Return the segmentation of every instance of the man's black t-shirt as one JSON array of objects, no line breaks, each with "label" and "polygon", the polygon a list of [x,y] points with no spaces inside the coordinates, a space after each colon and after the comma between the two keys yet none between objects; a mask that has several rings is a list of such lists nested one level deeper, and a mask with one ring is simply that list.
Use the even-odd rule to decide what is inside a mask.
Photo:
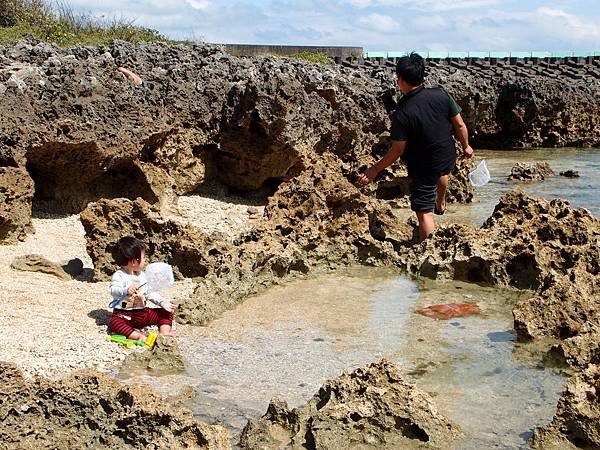
[{"label": "man's black t-shirt", "polygon": [[390,137],[391,141],[407,141],[405,150],[401,159],[407,164],[409,176],[420,175],[437,177],[449,173],[454,167],[456,160],[456,151],[452,136],[453,128],[450,118],[460,113],[461,109],[450,95],[443,88],[426,88],[420,86],[401,98],[393,115]]}]

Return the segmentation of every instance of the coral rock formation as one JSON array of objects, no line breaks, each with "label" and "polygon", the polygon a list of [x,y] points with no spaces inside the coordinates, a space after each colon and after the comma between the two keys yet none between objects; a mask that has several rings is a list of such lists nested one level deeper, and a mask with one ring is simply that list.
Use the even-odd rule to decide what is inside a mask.
[{"label": "coral rock formation", "polygon": [[75,373],[60,381],[52,381],[37,377],[31,380],[25,379],[16,366],[0,362],[0,448],[21,449],[90,448],[154,448],[222,450],[230,449],[228,432],[220,426],[210,426],[195,420],[189,410],[172,407],[146,387],[140,386],[125,387],[103,374],[91,371]]},{"label": "coral rock formation", "polygon": [[428,395],[405,382],[398,366],[388,360],[382,360],[348,374],[343,374],[335,379],[327,381],[305,406],[290,410],[285,402],[276,399],[272,400],[265,415],[259,420],[250,420],[242,433],[240,444],[243,449],[275,449],[287,446],[292,449],[313,448],[332,450],[356,448],[367,449],[428,448],[446,448],[462,433],[458,427],[439,414],[435,405]]},{"label": "coral rock formation", "polygon": [[[355,70],[333,65],[324,66],[265,57],[249,60],[227,56],[217,47],[198,45],[192,48],[157,43],[138,45],[115,41],[110,46],[62,48],[42,43],[23,42],[12,48],[0,48],[0,56],[7,69],[0,72],[0,82],[15,74],[21,74],[18,85],[9,83],[2,95],[0,128],[5,136],[0,142],[0,167],[9,166],[25,170],[35,183],[34,207],[53,212],[79,212],[90,202],[117,197],[142,198],[151,203],[167,204],[173,196],[191,192],[204,182],[219,181],[237,189],[258,189],[265,183],[277,183],[299,174],[316,153],[331,151],[345,162],[349,173],[372,161],[372,147],[389,127],[389,113],[394,105],[394,80],[368,76]],[[156,86],[153,90],[136,89],[116,71],[118,65],[130,68]]]},{"label": "coral rock formation", "polygon": [[600,324],[600,313],[597,306],[597,293],[600,288],[600,221],[585,210],[571,207],[568,202],[558,199],[550,201],[532,198],[515,189],[502,197],[493,214],[479,229],[457,224],[441,228],[429,239],[409,252],[404,259],[407,269],[412,273],[432,278],[451,279],[534,290],[535,294],[532,298],[519,302],[514,309],[515,327],[520,336],[529,338],[545,336],[567,338],[584,331],[590,326]]},{"label": "coral rock formation", "polygon": [[542,181],[554,174],[554,172],[546,161],[539,163],[518,163],[512,167],[511,172],[508,177],[508,180],[519,181]]},{"label": "coral rock formation", "polygon": [[11,167],[0,167],[0,242],[13,243],[24,239],[27,233],[33,231],[31,224],[31,210],[32,200],[34,193],[34,186],[33,182],[25,170],[21,168]]},{"label": "coral rock formation", "polygon": [[11,268],[15,270],[37,272],[46,273],[67,281],[72,279],[72,275],[65,270],[60,264],[54,263],[40,255],[22,255],[24,256],[19,256],[14,259],[11,264]]},{"label": "coral rock formation", "polygon": [[567,170],[565,171],[561,171],[559,175],[567,178],[579,178],[580,176],[579,172],[575,170]]},{"label": "coral rock formation", "polygon": [[558,343],[553,345],[549,351],[547,356],[549,360],[554,363],[565,364],[573,368],[580,370],[584,369],[590,364],[600,365],[600,329],[593,326],[591,330],[563,340]]},{"label": "coral rock formation", "polygon": [[551,423],[535,430],[531,443],[534,449],[545,449],[594,448],[600,448],[600,365],[590,365],[587,369],[572,378],[568,383],[558,404],[557,411]]},{"label": "coral rock formation", "polygon": [[115,244],[121,236],[130,235],[140,238],[145,242],[148,254],[155,261],[163,261],[172,265],[176,274],[191,277],[204,276],[209,270],[210,261],[207,254],[210,250],[210,239],[206,234],[194,228],[163,218],[158,208],[139,198],[133,201],[126,199],[103,200],[89,205],[80,215],[87,236],[87,251],[94,263],[96,279],[108,280],[116,268],[111,254]]},{"label": "coral rock formation", "polygon": [[158,336],[156,341],[151,350],[144,347],[144,351],[129,353],[123,363],[120,373],[121,376],[127,376],[139,370],[149,371],[155,376],[159,376],[171,374],[177,374],[183,372],[185,368],[184,361],[178,346],[176,340],[170,337]]},{"label": "coral rock formation", "polygon": [[[181,46],[155,43],[136,45],[117,41],[105,46],[63,48],[29,39],[11,47],[0,47],[1,118],[0,161],[0,186],[10,185],[10,169],[22,170],[22,187],[34,180],[33,206],[50,212],[79,212],[91,202],[106,198],[124,197],[167,205],[174,196],[192,192],[202,183],[219,181],[237,189],[254,189],[293,178],[313,163],[313,156],[329,152],[342,162],[342,174],[349,179],[380,156],[390,123],[389,115],[395,106],[394,74],[382,68],[370,70],[263,57],[251,59],[235,58],[210,45]],[[429,84],[445,86],[460,103],[476,144],[487,147],[597,145],[597,87],[572,80],[566,88],[560,81],[538,75],[534,80],[502,80],[474,75],[471,70],[430,67]],[[31,196],[26,194],[22,203],[5,204],[0,212],[0,227],[11,222],[11,235],[23,235],[28,229]],[[458,173],[449,191],[449,201],[469,201],[471,195],[465,173]],[[154,89],[136,89],[115,70],[119,65],[129,68],[154,85]],[[402,181],[396,178],[376,193],[389,197],[402,190]]]},{"label": "coral rock formation", "polygon": [[123,234],[132,234],[145,240],[149,259],[171,263],[177,273],[196,278],[198,285],[195,294],[178,309],[178,319],[186,323],[205,324],[246,296],[293,276],[305,274],[314,269],[327,269],[354,263],[373,265],[396,264],[399,253],[412,244],[413,228],[398,221],[388,205],[364,195],[341,174],[333,157],[324,156],[299,175],[284,183],[270,199],[265,211],[265,219],[257,223],[254,229],[238,237],[233,244],[218,237],[209,236],[195,228],[162,218],[158,207],[149,205],[143,200],[112,199],[90,204],[80,215],[86,232],[88,251],[94,263],[98,278],[106,279],[114,269],[110,254],[113,245]]}]

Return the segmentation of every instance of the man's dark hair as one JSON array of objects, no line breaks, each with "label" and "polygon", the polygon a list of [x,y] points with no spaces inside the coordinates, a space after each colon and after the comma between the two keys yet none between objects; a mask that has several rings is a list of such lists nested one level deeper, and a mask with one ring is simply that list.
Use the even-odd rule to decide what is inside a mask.
[{"label": "man's dark hair", "polygon": [[406,56],[401,57],[398,61],[396,67],[396,73],[398,77],[403,79],[403,80],[411,85],[416,86],[421,84],[424,82],[425,72],[425,61],[420,55],[414,52],[412,52]]},{"label": "man's dark hair", "polygon": [[114,248],[112,254],[115,263],[120,266],[126,266],[130,261],[141,259],[142,252],[145,251],[145,244],[140,240],[131,236],[126,236],[119,239]]}]

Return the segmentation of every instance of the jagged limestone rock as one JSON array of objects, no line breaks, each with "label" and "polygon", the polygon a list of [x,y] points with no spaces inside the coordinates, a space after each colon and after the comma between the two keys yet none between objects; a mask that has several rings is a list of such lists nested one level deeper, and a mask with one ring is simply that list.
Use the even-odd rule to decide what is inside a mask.
[{"label": "jagged limestone rock", "polygon": [[71,448],[155,448],[221,450],[230,449],[228,432],[220,426],[210,426],[194,419],[191,411],[173,406],[144,386],[125,386],[104,374],[92,370],[77,372],[57,381],[38,377],[26,379],[17,367],[0,362],[0,447],[15,449],[35,448],[40,449]]},{"label": "jagged limestone rock", "polygon": [[248,450],[288,448],[294,449],[315,448],[326,450],[350,449],[449,448],[453,440],[463,435],[461,429],[440,414],[430,396],[405,381],[398,366],[384,359],[326,382],[305,406],[289,410],[286,402],[278,399],[272,400],[265,415],[260,420],[250,420],[242,432],[239,446]]}]

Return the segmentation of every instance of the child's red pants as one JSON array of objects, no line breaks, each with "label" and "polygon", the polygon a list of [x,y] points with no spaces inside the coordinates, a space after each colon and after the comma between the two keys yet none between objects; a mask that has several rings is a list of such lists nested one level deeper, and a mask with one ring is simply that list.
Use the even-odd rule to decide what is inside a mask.
[{"label": "child's red pants", "polygon": [[108,327],[110,333],[128,337],[135,329],[141,329],[150,325],[172,325],[173,318],[173,314],[161,308],[145,308],[142,310],[130,310],[114,309]]}]

